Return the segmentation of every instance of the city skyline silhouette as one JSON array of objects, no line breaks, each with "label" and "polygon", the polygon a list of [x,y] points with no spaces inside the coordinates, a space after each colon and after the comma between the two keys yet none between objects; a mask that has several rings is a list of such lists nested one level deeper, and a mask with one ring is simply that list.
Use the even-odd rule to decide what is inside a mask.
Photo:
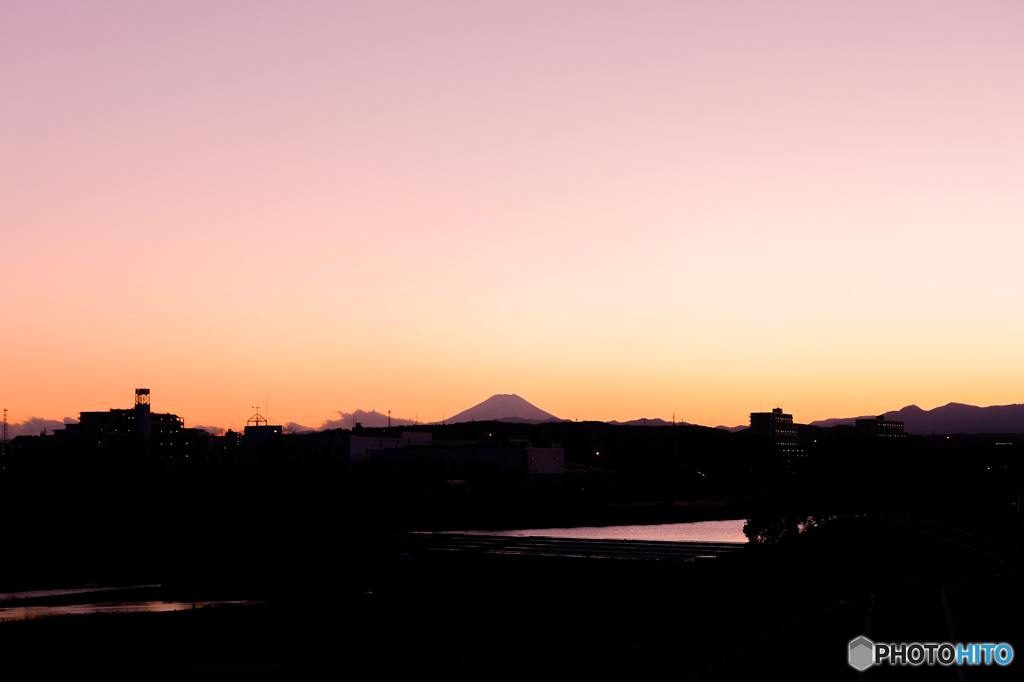
[{"label": "city skyline silhouette", "polygon": [[[4,0],[0,5],[0,394],[0,679],[592,679],[809,680],[888,677],[866,658],[904,643],[963,643],[1021,651],[1024,460],[1024,275],[1024,4],[1011,0],[696,2],[594,0],[324,2],[320,0]],[[898,670],[953,680],[1013,674],[998,665]]]}]

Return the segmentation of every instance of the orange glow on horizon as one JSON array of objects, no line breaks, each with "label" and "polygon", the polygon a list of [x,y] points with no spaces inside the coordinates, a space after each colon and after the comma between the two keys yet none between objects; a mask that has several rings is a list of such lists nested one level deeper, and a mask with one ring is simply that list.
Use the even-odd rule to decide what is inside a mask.
[{"label": "orange glow on horizon", "polygon": [[730,427],[747,423],[749,412],[779,404],[799,422],[875,414],[913,404],[928,409],[953,401],[979,405],[1024,403],[1018,254],[1024,251],[1024,52],[1020,45],[1022,5],[879,2],[827,7],[799,1],[752,7],[548,3],[376,4],[367,7],[189,2],[123,9],[86,2],[58,8],[12,1],[0,13],[0,85],[0,186],[4,308],[0,397],[12,423],[130,406],[137,385],[153,389],[153,410],[181,415],[187,424],[239,428],[268,394],[272,421],[314,427],[360,408],[431,422],[466,409],[497,393],[514,393],[560,418],[624,421],[644,417]]}]

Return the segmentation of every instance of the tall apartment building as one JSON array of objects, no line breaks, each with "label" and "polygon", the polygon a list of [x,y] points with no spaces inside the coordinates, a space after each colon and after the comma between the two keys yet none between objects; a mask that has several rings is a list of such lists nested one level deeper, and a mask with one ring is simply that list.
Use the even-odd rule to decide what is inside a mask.
[{"label": "tall apartment building", "polygon": [[856,420],[855,425],[856,433],[861,436],[868,437],[899,438],[905,438],[904,422],[893,420],[886,420],[882,414],[873,419],[860,419]]},{"label": "tall apartment building", "polygon": [[782,408],[776,408],[769,412],[750,413],[750,428],[752,433],[765,436],[770,439],[778,448],[787,450],[796,448],[798,444],[797,431],[792,415],[783,413]]}]

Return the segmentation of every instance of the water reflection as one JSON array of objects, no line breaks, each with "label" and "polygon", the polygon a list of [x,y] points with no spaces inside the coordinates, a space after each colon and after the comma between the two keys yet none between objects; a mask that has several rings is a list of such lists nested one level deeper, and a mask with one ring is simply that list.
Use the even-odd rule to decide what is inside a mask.
[{"label": "water reflection", "polygon": [[511,536],[516,537],[550,537],[555,538],[661,541],[666,542],[731,542],[746,543],[749,537],[744,534],[745,524],[744,520],[710,521],[668,524],[532,529],[508,530],[457,531],[466,535]]},{"label": "water reflection", "polygon": [[236,601],[206,601],[190,602],[168,601],[116,602],[53,606],[19,606],[0,608],[0,621],[11,620],[27,620],[46,617],[103,613],[154,612],[176,611],[211,606],[242,605],[264,603],[257,600],[238,600]]},{"label": "water reflection", "polygon": [[819,526],[836,518],[838,518],[834,515],[777,517],[767,518],[749,518],[743,526],[742,531],[746,539],[755,544],[777,544],[793,538],[809,528]]},{"label": "water reflection", "polygon": [[13,600],[39,598],[44,597],[65,596],[98,592],[155,588],[162,587],[158,584],[150,585],[112,586],[101,587],[97,586],[80,588],[41,590],[34,590],[4,593],[0,593],[0,603]]}]

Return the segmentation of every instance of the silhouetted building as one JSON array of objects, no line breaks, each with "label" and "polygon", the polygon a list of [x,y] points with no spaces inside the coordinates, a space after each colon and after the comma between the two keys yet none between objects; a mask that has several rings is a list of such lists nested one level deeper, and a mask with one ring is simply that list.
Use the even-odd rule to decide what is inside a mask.
[{"label": "silhouetted building", "polygon": [[290,462],[324,462],[338,467],[344,471],[349,471],[351,441],[355,438],[348,431],[340,429],[335,429],[318,432],[286,435],[281,446],[286,459]]},{"label": "silhouetted building", "polygon": [[219,456],[231,460],[236,458],[243,450],[243,434],[229,429],[223,435],[211,438],[211,450]]},{"label": "silhouetted building", "polygon": [[789,449],[796,448],[798,444],[797,430],[792,415],[783,413],[781,408],[774,408],[771,413],[761,412],[750,414],[750,429],[752,433],[768,437],[779,449]]},{"label": "silhouetted building", "polygon": [[394,451],[410,447],[433,448],[435,444],[430,433],[408,432],[401,432],[400,436],[371,435],[371,432],[364,429],[359,432],[353,431],[350,439],[349,456],[349,465],[358,468],[382,451]]},{"label": "silhouetted building", "polygon": [[131,409],[111,409],[105,412],[81,412],[78,424],[67,424],[64,429],[55,431],[53,435],[63,440],[74,441],[86,447],[103,449],[119,446],[138,446],[143,452],[161,456],[178,456],[197,446],[208,434],[200,429],[185,429],[182,417],[169,413],[152,413],[150,402],[150,390],[145,387],[135,390],[135,406]]},{"label": "silhouetted building", "polygon": [[429,432],[390,432],[386,430],[360,429],[351,431],[337,429],[322,432],[288,435],[280,442],[281,462],[330,464],[352,474],[365,475],[381,480],[461,483],[471,482],[485,484],[489,482],[521,489],[525,482],[527,493],[539,486],[544,488],[561,487],[565,471],[564,452],[560,446],[534,447],[527,441],[481,444],[476,441],[454,440],[435,441]]},{"label": "silhouetted building", "polygon": [[486,447],[478,445],[460,445],[442,442],[434,444],[423,444],[379,450],[371,453],[370,462],[391,464],[398,470],[413,473],[436,473],[457,478],[465,474],[514,474],[518,475],[537,474],[564,474],[564,453],[561,447],[538,448],[534,447]]},{"label": "silhouetted building", "polygon": [[893,420],[886,420],[882,414],[873,419],[858,419],[855,423],[856,433],[863,437],[902,438],[906,437],[904,429],[904,422]]},{"label": "silhouetted building", "polygon": [[373,451],[363,466],[371,471],[385,472],[400,477],[417,477],[422,481],[432,480],[484,486],[501,486],[508,490],[518,490],[529,496],[563,489],[565,482],[565,466],[563,449],[556,445],[540,448],[525,444],[490,447],[477,444],[414,442],[403,447]]},{"label": "silhouetted building", "polygon": [[269,425],[268,420],[257,412],[248,420],[244,430],[243,445],[246,458],[250,458],[258,452],[265,450],[278,438],[283,434],[282,427]]},{"label": "silhouetted building", "polygon": [[42,433],[39,435],[19,435],[10,441],[8,453],[15,455],[36,455],[34,454],[45,452],[49,446],[49,442],[52,437]]},{"label": "silhouetted building", "polygon": [[552,443],[551,447],[526,447],[526,474],[556,475],[565,474],[564,449]]}]

